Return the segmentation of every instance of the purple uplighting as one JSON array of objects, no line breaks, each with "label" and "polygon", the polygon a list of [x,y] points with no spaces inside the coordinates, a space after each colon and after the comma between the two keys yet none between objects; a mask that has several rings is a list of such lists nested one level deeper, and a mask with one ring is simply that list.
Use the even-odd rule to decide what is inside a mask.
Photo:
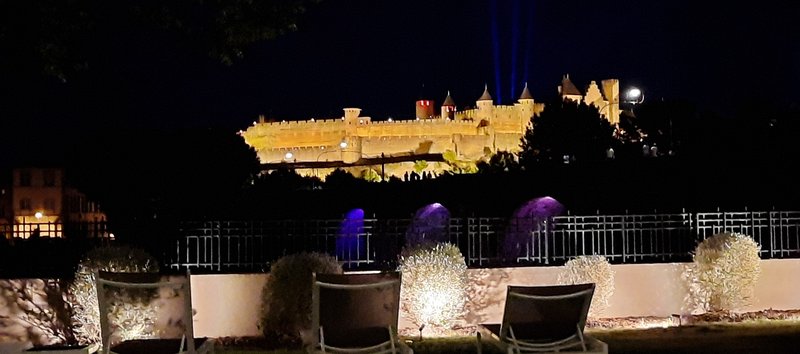
[{"label": "purple uplighting", "polygon": [[439,203],[433,203],[418,209],[406,233],[406,246],[412,246],[428,242],[445,242],[449,241],[448,228],[449,228],[450,214],[449,210]]},{"label": "purple uplighting", "polygon": [[366,253],[366,241],[363,235],[364,221],[364,217],[365,213],[363,209],[357,208],[347,212],[340,226],[339,234],[336,240],[336,256],[338,260],[356,260]]},{"label": "purple uplighting", "polygon": [[533,242],[531,234],[534,231],[540,231],[543,223],[553,217],[564,213],[566,209],[560,202],[549,196],[535,198],[527,202],[515,210],[509,222],[508,228],[506,232],[503,251],[505,257],[511,259],[516,259],[532,249],[531,244]]}]

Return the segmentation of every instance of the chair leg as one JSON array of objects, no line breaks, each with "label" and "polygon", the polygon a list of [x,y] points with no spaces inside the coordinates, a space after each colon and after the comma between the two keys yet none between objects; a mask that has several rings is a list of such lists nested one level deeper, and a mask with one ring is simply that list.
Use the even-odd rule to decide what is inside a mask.
[{"label": "chair leg", "polygon": [[585,340],[583,335],[582,330],[579,326],[577,329],[577,333],[578,337],[580,340],[583,351],[586,352],[588,351],[587,348]]}]

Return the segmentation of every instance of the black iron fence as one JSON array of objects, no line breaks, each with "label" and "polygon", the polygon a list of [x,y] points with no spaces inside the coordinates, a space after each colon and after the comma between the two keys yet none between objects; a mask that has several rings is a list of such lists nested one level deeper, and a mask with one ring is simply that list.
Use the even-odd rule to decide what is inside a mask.
[{"label": "black iron fence", "polygon": [[800,258],[800,211],[744,211],[740,212],[725,212],[560,216],[545,219],[493,218],[455,218],[427,220],[395,219],[245,221],[204,221],[183,223],[179,231],[181,235],[175,245],[174,258],[167,261],[169,267],[179,269],[188,268],[211,272],[267,271],[270,263],[285,255],[305,251],[323,252],[336,256],[346,268],[381,269],[394,267],[403,246],[410,238],[452,242],[460,248],[469,266],[478,267],[504,265],[557,265],[579,255],[604,255],[613,263],[677,262],[691,260],[691,253],[699,241],[720,232],[737,232],[752,236],[761,247],[761,258]]}]

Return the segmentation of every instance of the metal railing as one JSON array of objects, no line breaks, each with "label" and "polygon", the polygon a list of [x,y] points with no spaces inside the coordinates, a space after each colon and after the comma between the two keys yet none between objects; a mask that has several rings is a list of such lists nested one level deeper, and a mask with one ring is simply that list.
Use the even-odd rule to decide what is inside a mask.
[{"label": "metal railing", "polygon": [[185,222],[180,230],[182,237],[175,243],[175,256],[166,264],[172,268],[190,268],[213,272],[234,271],[267,271],[271,263],[285,255],[301,252],[321,252],[333,255],[347,268],[382,269],[394,267],[407,237],[451,242],[459,247],[468,265],[474,267],[501,265],[559,265],[579,255],[604,255],[613,263],[681,262],[691,260],[691,253],[699,242],[708,237],[721,232],[737,232],[749,235],[760,245],[762,258],[787,258],[800,257],[800,211],[744,211],[740,212],[725,212],[560,216],[544,219],[494,218],[453,218],[427,223],[409,219],[364,219],[345,233],[342,220],[220,221]]}]

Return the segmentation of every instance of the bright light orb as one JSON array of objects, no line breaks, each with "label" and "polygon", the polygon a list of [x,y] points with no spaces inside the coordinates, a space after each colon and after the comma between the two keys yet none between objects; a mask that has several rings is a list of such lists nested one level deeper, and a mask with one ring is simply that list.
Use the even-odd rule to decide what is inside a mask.
[{"label": "bright light orb", "polygon": [[293,153],[291,152],[287,152],[284,157],[285,157],[286,160],[292,159],[293,157]]},{"label": "bright light orb", "polygon": [[348,145],[346,141],[342,141],[341,143],[340,141],[339,147],[343,149],[347,147]]},{"label": "bright light orb", "polygon": [[43,217],[43,213],[41,211],[34,213],[35,218],[40,219]]},{"label": "bright light orb", "polygon": [[627,96],[629,100],[638,100],[641,96],[642,93],[640,89],[636,88],[632,88],[627,92]]}]

